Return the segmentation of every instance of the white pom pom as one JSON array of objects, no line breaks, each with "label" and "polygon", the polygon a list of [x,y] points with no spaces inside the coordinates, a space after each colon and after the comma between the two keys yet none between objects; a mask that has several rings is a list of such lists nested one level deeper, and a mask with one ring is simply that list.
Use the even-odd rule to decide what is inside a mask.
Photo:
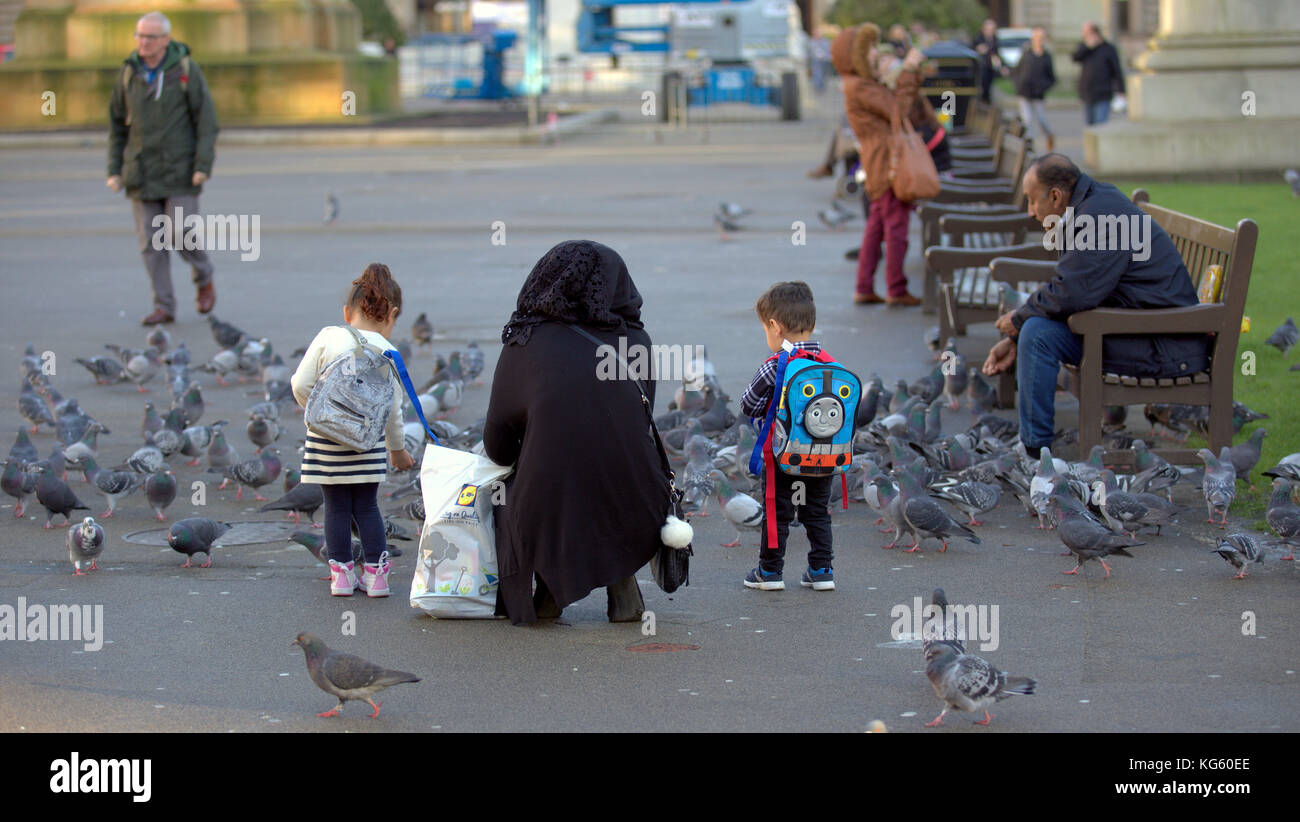
[{"label": "white pom pom", "polygon": [[660,532],[662,541],[666,546],[674,548],[684,548],[691,544],[693,537],[693,529],[690,524],[671,514],[667,516],[666,521]]}]

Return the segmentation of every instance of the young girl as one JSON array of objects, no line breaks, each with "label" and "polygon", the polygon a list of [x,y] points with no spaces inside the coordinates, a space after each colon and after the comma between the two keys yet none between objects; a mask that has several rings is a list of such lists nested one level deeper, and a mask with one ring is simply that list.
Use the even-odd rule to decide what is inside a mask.
[{"label": "young girl", "polygon": [[[377,500],[378,485],[387,475],[383,445],[366,452],[357,452],[326,439],[308,428],[301,472],[302,482],[321,484],[324,498],[324,527],[331,578],[331,595],[350,596],[358,586],[371,597],[389,596],[388,577],[391,565],[388,561],[384,524]],[[382,349],[395,348],[388,340],[401,309],[401,290],[385,264],[371,263],[352,284],[343,311],[344,321]],[[303,408],[321,372],[334,360],[354,348],[356,339],[342,326],[326,326],[314,338],[290,382],[297,403]],[[384,431],[389,460],[397,470],[407,470],[415,464],[404,448],[400,381],[393,375],[394,403]],[[366,559],[359,579],[356,573],[351,546],[351,524],[355,519]]]}]

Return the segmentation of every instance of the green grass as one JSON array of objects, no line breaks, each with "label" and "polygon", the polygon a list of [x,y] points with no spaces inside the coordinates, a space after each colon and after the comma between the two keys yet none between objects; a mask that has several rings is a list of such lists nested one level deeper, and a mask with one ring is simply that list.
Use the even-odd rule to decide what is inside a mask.
[{"label": "green grass", "polygon": [[[1258,475],[1286,455],[1300,450],[1300,373],[1287,370],[1300,361],[1300,345],[1284,356],[1263,341],[1289,316],[1300,322],[1300,204],[1280,175],[1276,183],[1238,184],[1154,183],[1109,180],[1129,195],[1137,186],[1149,190],[1152,202],[1229,228],[1245,217],[1257,222],[1259,230],[1245,312],[1252,322],[1250,331],[1241,337],[1238,349],[1238,367],[1234,382],[1234,398],[1271,418],[1244,426],[1235,441],[1243,441],[1257,426],[1267,429],[1261,461],[1251,478],[1260,490],[1252,494],[1240,485],[1234,512],[1240,516],[1257,518],[1256,528],[1267,531],[1262,518],[1271,490],[1264,482],[1271,479]],[[1256,374],[1241,374],[1241,354],[1255,352]],[[1193,436],[1190,447],[1201,447],[1206,443]]]}]

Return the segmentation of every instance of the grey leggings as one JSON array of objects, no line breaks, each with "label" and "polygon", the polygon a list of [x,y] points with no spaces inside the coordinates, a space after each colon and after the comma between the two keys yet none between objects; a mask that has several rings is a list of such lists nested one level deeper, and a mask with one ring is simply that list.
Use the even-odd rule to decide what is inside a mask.
[{"label": "grey leggings", "polygon": [[[1019,100],[1020,115],[1026,126],[1027,131],[1033,136],[1037,137],[1037,132],[1041,131],[1043,136],[1050,137],[1054,134],[1047,121],[1045,103],[1044,99],[1031,100],[1020,96]],[[1047,146],[1040,146],[1038,151],[1044,151]]]}]

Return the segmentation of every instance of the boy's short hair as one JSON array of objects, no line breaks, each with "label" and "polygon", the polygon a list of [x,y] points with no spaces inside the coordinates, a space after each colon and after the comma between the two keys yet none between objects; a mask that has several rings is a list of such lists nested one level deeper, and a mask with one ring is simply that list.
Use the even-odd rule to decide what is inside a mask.
[{"label": "boy's short hair", "polygon": [[805,282],[799,281],[775,283],[757,300],[756,311],[761,321],[765,324],[773,318],[789,331],[794,333],[811,332],[816,326],[816,309],[812,290]]}]

